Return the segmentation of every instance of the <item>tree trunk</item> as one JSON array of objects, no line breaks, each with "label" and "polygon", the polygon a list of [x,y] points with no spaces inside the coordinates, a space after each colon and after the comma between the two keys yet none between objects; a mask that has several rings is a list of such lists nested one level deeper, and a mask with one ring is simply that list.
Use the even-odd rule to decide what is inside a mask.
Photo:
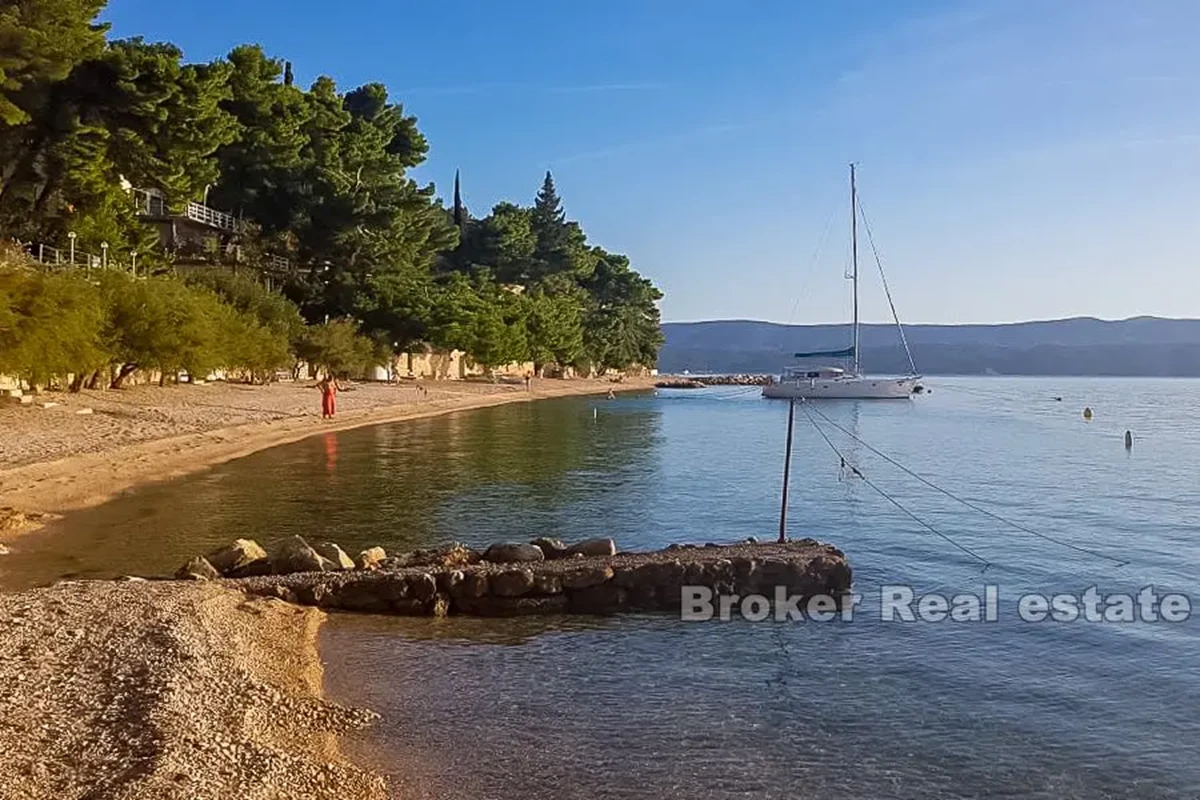
[{"label": "tree trunk", "polygon": [[122,365],[119,371],[110,384],[110,388],[115,389],[120,389],[126,378],[134,372],[138,368],[136,364],[127,364]]},{"label": "tree trunk", "polygon": [[91,374],[86,383],[86,388],[93,390],[97,388],[99,384],[101,376],[101,370],[96,370]]},{"label": "tree trunk", "polygon": [[71,382],[68,389],[69,393],[76,393],[80,392],[84,385],[87,377],[87,375],[83,373],[76,373]]}]

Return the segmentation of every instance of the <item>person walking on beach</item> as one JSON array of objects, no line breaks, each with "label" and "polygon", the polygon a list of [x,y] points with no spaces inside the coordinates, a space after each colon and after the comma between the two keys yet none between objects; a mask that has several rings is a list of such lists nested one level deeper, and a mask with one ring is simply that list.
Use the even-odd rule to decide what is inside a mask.
[{"label": "person walking on beach", "polygon": [[322,419],[332,419],[336,411],[336,395],[342,388],[336,377],[327,374],[323,379],[319,381],[316,388],[320,388],[322,395]]}]

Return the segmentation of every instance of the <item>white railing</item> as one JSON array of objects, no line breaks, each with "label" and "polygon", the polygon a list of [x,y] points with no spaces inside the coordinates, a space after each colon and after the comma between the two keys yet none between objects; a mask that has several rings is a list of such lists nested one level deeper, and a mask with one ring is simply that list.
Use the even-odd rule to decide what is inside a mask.
[{"label": "white railing", "polygon": [[18,243],[35,261],[48,266],[81,267],[90,269],[103,267],[126,270],[131,269],[127,265],[117,262],[113,258],[91,253],[78,249],[63,249],[39,243]]},{"label": "white railing", "polygon": [[[201,203],[189,201],[184,208],[182,215],[188,219],[222,230],[238,232],[243,224],[231,214],[211,208]],[[133,195],[137,212],[144,216],[160,218],[171,216],[172,212],[163,196],[143,189],[133,189]]]},{"label": "white railing", "polygon": [[[31,258],[44,265],[67,267],[83,267],[89,269],[107,268],[137,271],[137,252],[128,254],[131,260],[128,264],[118,260],[120,256],[111,252],[99,255],[76,248],[61,248],[39,243],[15,241]],[[293,264],[287,259],[278,255],[268,254],[265,258],[266,266],[269,270],[277,272],[289,272]]]},{"label": "white railing", "polygon": [[213,209],[202,204],[189,201],[186,208],[185,217],[219,229],[235,232],[240,228],[239,222],[233,215]]}]

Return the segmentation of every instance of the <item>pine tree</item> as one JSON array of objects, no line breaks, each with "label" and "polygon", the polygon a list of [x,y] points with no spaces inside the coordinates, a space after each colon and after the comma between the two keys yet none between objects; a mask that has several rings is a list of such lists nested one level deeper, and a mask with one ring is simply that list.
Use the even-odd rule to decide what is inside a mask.
[{"label": "pine tree", "polygon": [[542,186],[537,195],[531,214],[531,225],[537,241],[534,257],[534,268],[532,278],[537,279],[571,269],[569,225],[554,183],[551,172],[547,171]]},{"label": "pine tree", "polygon": [[548,230],[554,226],[560,226],[565,224],[566,219],[560,198],[557,193],[552,174],[548,169],[545,175],[543,184],[536,197],[534,209],[535,225],[541,226]]},{"label": "pine tree", "polygon": [[48,98],[48,85],[65,78],[76,64],[98,55],[103,47],[107,25],[93,25],[92,21],[104,6],[103,0],[41,0],[37,2],[5,2],[0,7],[0,127],[24,124],[35,118]]}]

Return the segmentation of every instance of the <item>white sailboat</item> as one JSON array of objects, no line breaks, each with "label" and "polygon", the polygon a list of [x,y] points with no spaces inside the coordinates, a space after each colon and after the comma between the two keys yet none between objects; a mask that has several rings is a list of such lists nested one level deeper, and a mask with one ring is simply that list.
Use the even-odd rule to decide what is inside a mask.
[{"label": "white sailboat", "polygon": [[852,344],[846,349],[798,353],[794,356],[799,359],[822,358],[841,358],[852,359],[852,370],[829,366],[813,367],[795,366],[787,367],[779,380],[763,385],[762,396],[769,398],[783,398],[898,399],[909,398],[920,391],[920,381],[901,325],[892,306],[893,315],[912,368],[910,375],[898,377],[870,376],[863,374],[860,353],[860,345],[858,245],[857,237],[859,208],[855,178],[855,165],[850,164],[851,215],[851,250],[853,299]]}]

